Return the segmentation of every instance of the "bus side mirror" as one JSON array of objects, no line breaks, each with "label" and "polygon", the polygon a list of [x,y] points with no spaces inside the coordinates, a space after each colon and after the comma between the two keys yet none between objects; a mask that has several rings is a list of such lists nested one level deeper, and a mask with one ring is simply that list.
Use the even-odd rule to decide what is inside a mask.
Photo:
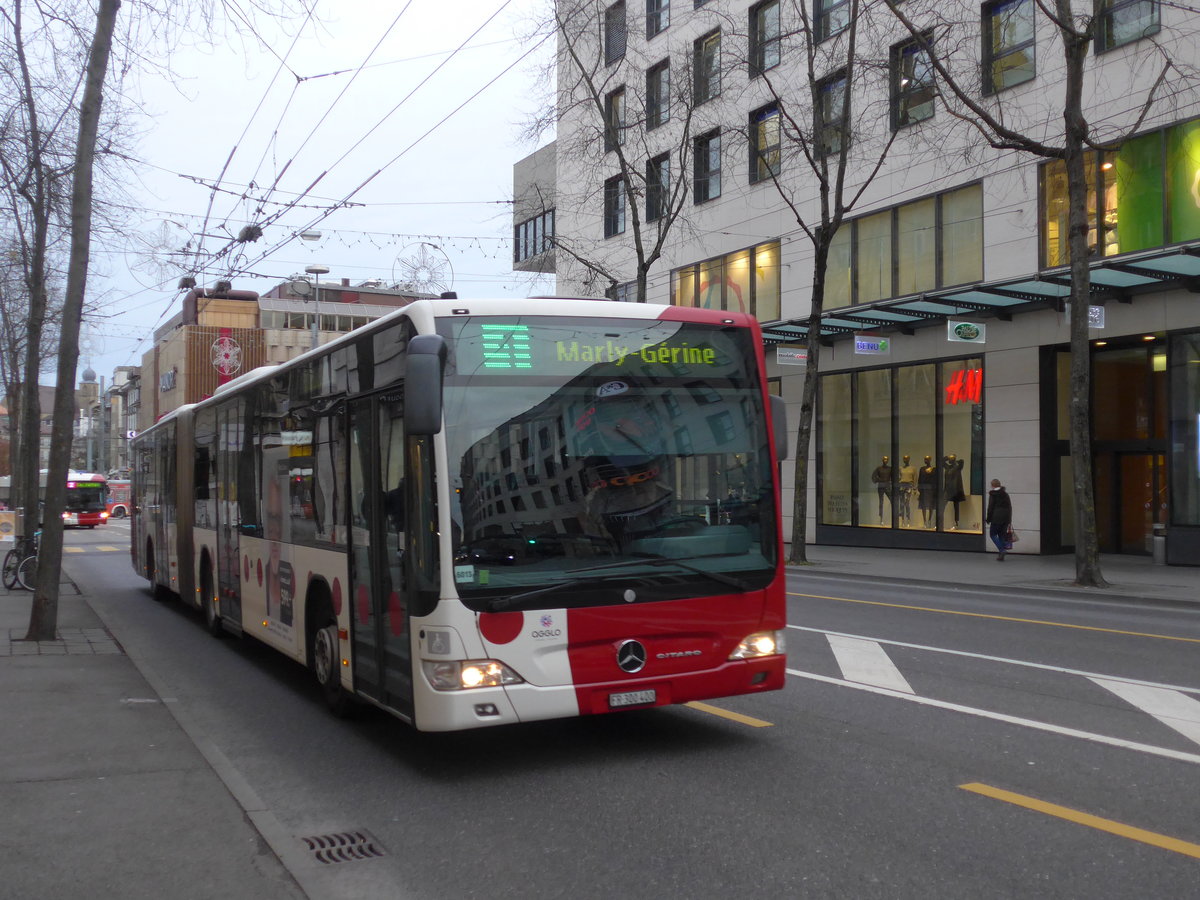
[{"label": "bus side mirror", "polygon": [[774,440],[777,460],[781,462],[787,457],[789,451],[786,406],[785,402],[781,396],[771,394],[769,397]]},{"label": "bus side mirror", "polygon": [[443,404],[443,375],[447,352],[444,338],[440,334],[415,335],[408,344],[404,394],[405,398],[404,414],[406,434],[410,436],[425,436],[439,433],[442,426]]}]

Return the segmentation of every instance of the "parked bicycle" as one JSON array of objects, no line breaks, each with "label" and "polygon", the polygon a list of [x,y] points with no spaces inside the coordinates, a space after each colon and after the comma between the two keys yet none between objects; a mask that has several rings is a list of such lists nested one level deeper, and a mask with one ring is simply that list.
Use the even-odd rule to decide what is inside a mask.
[{"label": "parked bicycle", "polygon": [[41,530],[30,536],[18,538],[16,543],[5,556],[2,568],[2,576],[4,587],[10,590],[20,587],[29,590],[33,589],[35,581]]}]

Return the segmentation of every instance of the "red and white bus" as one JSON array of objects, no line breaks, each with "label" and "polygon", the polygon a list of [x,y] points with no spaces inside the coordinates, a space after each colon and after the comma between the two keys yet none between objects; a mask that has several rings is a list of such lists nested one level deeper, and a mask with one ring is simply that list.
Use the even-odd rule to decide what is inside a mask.
[{"label": "red and white bus", "polygon": [[[105,475],[97,473],[69,471],[67,476],[66,497],[62,518],[65,526],[93,528],[106,522],[109,515],[107,503],[107,479]],[[11,476],[2,476],[0,480],[0,499],[6,506],[11,505]],[[39,500],[44,503],[48,470],[41,469],[39,475]]]},{"label": "red and white bus", "polygon": [[219,388],[213,397],[170,413],[134,439],[132,560],[158,597],[175,592],[202,612],[211,631],[253,636],[312,669],[335,711],[356,699],[382,707],[423,730],[440,731],[647,707],[780,689],[784,683],[785,593],[776,461],[785,454],[781,400],[768,394],[759,327],[750,315],[698,309],[570,299],[485,301],[420,300],[283,365],[256,369]]},{"label": "red and white bus", "polygon": [[131,507],[130,499],[131,495],[131,481],[113,479],[108,481],[107,511],[110,518],[124,518],[130,515]]}]

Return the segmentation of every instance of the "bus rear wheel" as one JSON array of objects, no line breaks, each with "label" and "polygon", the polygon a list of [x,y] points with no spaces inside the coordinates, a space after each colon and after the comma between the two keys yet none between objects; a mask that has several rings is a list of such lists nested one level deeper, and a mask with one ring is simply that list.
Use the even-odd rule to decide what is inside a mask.
[{"label": "bus rear wheel", "polygon": [[327,705],[336,716],[343,717],[349,714],[351,710],[352,700],[341,684],[339,642],[337,625],[328,609],[323,607],[319,623],[312,636],[311,665]]},{"label": "bus rear wheel", "polygon": [[201,578],[201,599],[204,609],[205,622],[208,632],[215,637],[221,637],[224,631],[219,610],[219,597],[213,587],[213,580],[211,568],[206,562],[203,568]]}]

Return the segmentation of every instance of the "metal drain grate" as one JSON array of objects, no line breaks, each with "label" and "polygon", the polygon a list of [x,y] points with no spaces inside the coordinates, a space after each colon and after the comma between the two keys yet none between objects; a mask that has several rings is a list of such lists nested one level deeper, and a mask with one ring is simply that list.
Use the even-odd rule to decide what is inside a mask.
[{"label": "metal drain grate", "polygon": [[384,856],[385,852],[373,835],[363,829],[357,831],[310,836],[302,839],[317,860],[324,864],[331,864],[376,858]]}]

